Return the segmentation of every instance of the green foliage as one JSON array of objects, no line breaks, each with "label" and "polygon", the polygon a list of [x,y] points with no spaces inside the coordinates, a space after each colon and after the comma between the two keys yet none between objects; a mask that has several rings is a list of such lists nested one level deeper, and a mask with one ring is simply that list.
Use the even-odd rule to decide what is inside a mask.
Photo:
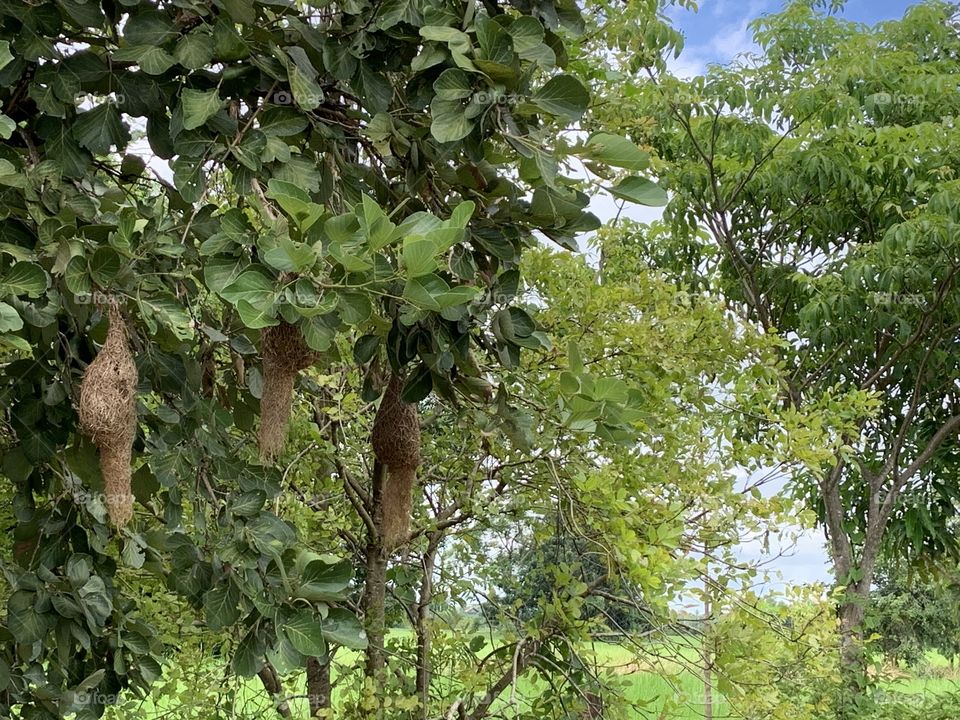
[{"label": "green foliage", "polygon": [[957,573],[933,570],[921,574],[888,562],[883,567],[876,587],[871,594],[871,612],[868,618],[869,627],[879,636],[878,645],[887,659],[894,663],[903,662],[915,665],[922,662],[926,651],[935,650],[948,658],[955,658],[960,651],[960,603]]},{"label": "green foliage", "polygon": [[[496,560],[501,568],[497,573],[500,593],[497,602],[510,608],[520,622],[525,622],[536,616],[555,595],[562,592],[563,586],[558,578],[570,577],[571,572],[578,574],[588,584],[596,584],[596,589],[607,594],[614,594],[618,591],[609,578],[604,555],[599,552],[591,553],[586,551],[587,543],[572,536],[552,535],[539,545],[520,545]],[[638,608],[620,604],[601,597],[591,597],[581,611],[582,619],[588,621],[597,620],[600,626],[606,626],[613,635],[620,634],[626,635],[651,629],[650,618]]]},{"label": "green foliage", "polygon": [[[3,560],[10,591],[0,663],[0,712],[17,706],[24,717],[101,716],[106,698],[128,688],[142,693],[160,674],[164,643],[126,588],[143,575],[158,579],[223,638],[235,673],[251,677],[267,660],[288,670],[336,645],[359,647],[365,642],[358,621],[343,614],[350,575],[335,557],[303,562],[302,538],[279,512],[284,476],[256,463],[248,448],[262,384],[255,356],[259,330],[285,321],[300,327],[307,342],[330,365],[359,337],[366,355],[420,368],[405,397],[461,397],[481,378],[476,353],[516,366],[520,349],[548,345],[525,312],[499,300],[535,230],[571,247],[577,233],[597,227],[584,195],[557,166],[572,149],[554,142],[558,129],[582,116],[591,101],[586,87],[568,71],[562,34],[583,24],[571,4],[351,3],[335,9],[269,2],[95,3],[0,1],[0,288],[0,343],[5,351],[0,391],[5,418],[3,472],[14,486],[14,556]],[[140,379],[133,490],[139,502],[136,523],[117,534],[106,523],[95,451],[77,432],[74,407],[79,379],[104,336],[103,306],[119,302],[128,318]],[[500,394],[500,413],[513,413],[507,394]]]},{"label": "green foliage", "polygon": [[825,527],[837,581],[849,594],[840,598],[844,662],[854,697],[866,681],[863,614],[878,561],[884,553],[913,561],[938,557],[956,558],[960,548],[950,524],[960,506],[957,466],[960,431],[960,358],[955,347],[960,315],[960,185],[955,172],[960,156],[956,119],[960,101],[956,83],[960,47],[955,4],[930,1],[908,9],[902,19],[868,27],[833,17],[821,3],[796,2],[752,24],[760,52],[686,81],[669,76],[656,61],[644,62],[653,72],[632,83],[610,82],[605,94],[614,101],[597,105],[597,128],[628,117],[629,138],[656,151],[652,165],[669,196],[662,227],[639,231],[636,243],[652,265],[682,287],[721,299],[747,325],[782,338],[780,402],[741,418],[735,441],[766,453],[766,467],[785,467],[796,481],[791,485]]},{"label": "green foliage", "polygon": [[824,596],[822,587],[788,589],[781,597],[772,592],[762,599],[748,592],[742,594],[709,625],[704,642],[711,651],[719,690],[732,706],[735,716],[747,719],[771,718],[817,720],[835,717],[835,701],[842,688],[839,670],[839,635],[832,601]]},{"label": "green foliage", "polygon": [[[959,147],[954,118],[960,100],[950,80],[958,71],[950,5],[933,2],[912,8],[903,19],[868,29],[819,14],[806,2],[756,22],[754,28],[764,54],[684,83],[668,77],[631,91],[636,111],[650,119],[632,137],[653,144],[664,162],[663,182],[673,194],[664,219],[674,236],[670,270],[689,276],[689,262],[701,260],[698,282],[725,298],[747,321],[795,340],[783,350],[788,378],[784,394],[789,404],[801,408],[828,394],[872,393],[878,404],[856,418],[860,428],[845,435],[846,449],[819,468],[809,467],[814,480],[839,467],[844,517],[831,533],[848,532],[857,546],[866,533],[872,496],[883,510],[868,522],[879,528],[897,508],[884,542],[896,554],[954,551],[954,534],[943,531],[959,497],[953,482],[958,415],[954,385],[960,371],[952,345],[960,307],[955,279],[958,266],[958,184],[951,169]],[[815,483],[811,485],[811,503],[827,522]]]}]

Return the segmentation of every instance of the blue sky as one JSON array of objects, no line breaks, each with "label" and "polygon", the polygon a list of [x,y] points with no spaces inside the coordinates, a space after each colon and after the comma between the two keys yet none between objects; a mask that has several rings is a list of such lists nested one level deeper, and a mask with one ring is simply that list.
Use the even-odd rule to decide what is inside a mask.
[{"label": "blue sky", "polygon": [[[725,63],[733,59],[737,53],[751,49],[752,43],[748,23],[761,15],[778,11],[785,3],[781,0],[701,0],[699,9],[696,13],[672,7],[668,14],[686,37],[686,46],[675,68],[678,72],[693,73],[701,71],[708,62]],[[854,21],[872,24],[880,21],[901,17],[908,6],[916,3],[894,0],[850,0],[839,14]]]}]

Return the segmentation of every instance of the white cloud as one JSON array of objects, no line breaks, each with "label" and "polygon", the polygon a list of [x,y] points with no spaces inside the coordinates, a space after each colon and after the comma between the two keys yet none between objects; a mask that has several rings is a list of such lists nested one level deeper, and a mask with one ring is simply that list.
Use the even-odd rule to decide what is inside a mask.
[{"label": "white cloud", "polygon": [[[667,65],[677,77],[688,78],[703,72],[709,63],[728,63],[741,54],[757,50],[748,24],[768,9],[769,0],[754,0],[746,6],[741,15],[713,30],[716,25],[713,19],[730,17],[730,4],[725,0],[717,0],[713,2],[704,2],[698,15],[683,10],[667,13],[675,25],[685,32],[688,42],[679,58],[670,60]],[[697,42],[689,41],[695,35],[711,34]]]}]

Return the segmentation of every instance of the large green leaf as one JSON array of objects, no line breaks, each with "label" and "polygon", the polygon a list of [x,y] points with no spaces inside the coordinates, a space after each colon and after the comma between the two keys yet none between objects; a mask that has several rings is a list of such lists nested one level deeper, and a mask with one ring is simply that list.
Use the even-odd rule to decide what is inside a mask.
[{"label": "large green leaf", "polygon": [[0,42],[0,69],[1,69],[10,63],[14,58],[10,50],[10,45],[8,41],[4,40]]},{"label": "large green leaf", "polygon": [[411,278],[406,282],[403,293],[404,298],[420,308],[437,311],[442,309],[441,299],[450,289],[449,285],[436,274],[427,274],[427,275]]},{"label": "large green leaf", "polygon": [[361,323],[368,319],[372,313],[372,306],[369,297],[365,294],[358,292],[345,291],[338,293],[337,311],[344,322],[349,325],[356,325]]},{"label": "large green leaf", "polygon": [[292,216],[301,230],[307,230],[324,215],[324,207],[313,202],[308,194],[295,184],[275,179],[271,179],[268,183],[268,197],[276,200],[283,210]]},{"label": "large green leaf", "polygon": [[303,243],[297,243],[283,237],[277,245],[263,253],[263,261],[278,270],[289,272],[302,272],[313,266],[316,260],[316,254],[312,247]]},{"label": "large green leaf", "polygon": [[217,114],[224,103],[216,89],[205,91],[194,90],[189,88],[184,90],[181,96],[181,101],[183,113],[183,126],[185,130],[191,130],[202,127],[209,120]]},{"label": "large green leaf", "polygon": [[23,321],[18,312],[5,302],[0,302],[0,332],[10,332],[14,330],[18,330],[23,327]]},{"label": "large green leaf", "polygon": [[236,304],[236,308],[239,315],[245,326],[252,329],[260,329],[278,325],[279,321],[276,316],[276,308],[271,304],[255,304],[245,299],[240,299]]},{"label": "large green leaf", "polygon": [[346,594],[353,576],[352,564],[346,560],[335,563],[329,563],[319,559],[308,563],[301,575],[297,595],[312,602],[327,602],[345,599]]},{"label": "large green leaf", "polygon": [[402,256],[407,276],[412,278],[431,273],[437,268],[436,256],[438,252],[437,244],[430,238],[418,235],[410,235],[404,238]]},{"label": "large green leaf", "polygon": [[96,283],[102,287],[109,287],[112,282],[121,268],[121,259],[118,253],[112,247],[102,247],[97,249],[90,261],[89,266],[90,276]]},{"label": "large green leaf", "polygon": [[161,48],[155,47],[146,47],[139,55],[138,62],[144,72],[150,75],[161,75],[167,72],[175,63],[174,56]]},{"label": "large green leaf", "polygon": [[465,110],[459,101],[436,98],[432,104],[431,133],[438,142],[452,142],[460,140],[469,135],[474,126],[472,121],[466,117]]},{"label": "large green leaf", "polygon": [[305,317],[300,323],[304,338],[308,346],[312,349],[318,352],[326,352],[331,346],[336,336],[336,330],[327,323],[323,317],[313,316],[311,317]]},{"label": "large green leaf", "polygon": [[283,631],[293,647],[302,654],[309,657],[317,657],[324,656],[327,651],[323,628],[319,619],[310,610],[299,610],[283,624]]},{"label": "large green leaf", "polygon": [[174,186],[179,192],[184,202],[194,203],[200,200],[206,188],[206,177],[204,172],[202,159],[196,159],[179,157],[171,165],[174,172]]},{"label": "large green leaf", "polygon": [[292,108],[280,107],[270,107],[262,112],[258,117],[259,128],[265,135],[273,137],[286,137],[300,133],[308,127],[309,121],[304,115]]},{"label": "large green leaf", "polygon": [[204,611],[207,623],[212,630],[216,630],[231,626],[239,619],[240,613],[239,605],[240,595],[239,588],[229,578],[225,578],[204,595]]},{"label": "large green leaf", "polygon": [[228,259],[211,259],[206,261],[203,268],[204,282],[209,289],[218,294],[238,279],[240,275],[248,265],[248,261],[243,258],[232,258]]},{"label": "large green leaf", "polygon": [[180,40],[174,52],[173,57],[178,63],[191,70],[198,70],[208,65],[212,59],[214,51],[214,42],[212,36],[204,32],[194,31]]},{"label": "large green leaf", "polygon": [[158,12],[148,10],[144,12],[133,13],[123,27],[123,37],[129,45],[160,46],[177,36],[177,31],[168,15]]},{"label": "large green leaf", "polygon": [[380,206],[369,196],[363,195],[361,215],[363,219],[363,225],[368,244],[372,250],[378,250],[394,241],[397,237],[396,226],[389,218]]},{"label": "large green leaf", "polygon": [[3,274],[2,280],[0,280],[0,294],[26,295],[30,297],[38,297],[44,293],[47,287],[47,275],[39,265],[27,262],[17,262]]},{"label": "large green leaf", "polygon": [[616,197],[643,205],[659,207],[667,204],[668,198],[665,191],[658,185],[648,179],[636,176],[631,176],[623,180],[615,186],[610,188],[610,192]]},{"label": "large green leaf", "polygon": [[552,78],[532,95],[531,99],[538,107],[547,112],[569,120],[578,120],[586,110],[590,101],[590,96],[588,91],[578,79],[570,75],[563,74]]},{"label": "large green leaf", "polygon": [[634,171],[645,169],[649,164],[649,154],[627,139],[620,136],[608,133],[594,133],[585,144],[583,154],[586,158],[612,166]]},{"label": "large green leaf", "polygon": [[305,110],[313,110],[320,106],[324,98],[323,91],[316,79],[317,74],[312,64],[301,48],[293,47],[287,49],[288,57],[284,58],[291,90],[298,105]]},{"label": "large green leaf", "polygon": [[443,100],[458,100],[469,98],[473,93],[470,79],[466,72],[458,68],[449,68],[442,73],[434,82],[433,86],[436,93],[437,98]]},{"label": "large green leaf", "polygon": [[73,134],[79,144],[94,154],[102,155],[108,153],[112,147],[123,149],[130,137],[128,132],[122,121],[118,108],[113,103],[105,103],[79,115],[73,126]]},{"label": "large green leaf", "polygon": [[8,601],[7,610],[7,628],[17,642],[31,644],[43,638],[47,628],[47,618],[35,609],[33,602],[33,594],[22,590],[13,593]]},{"label": "large green leaf", "polygon": [[344,608],[331,608],[327,616],[324,620],[322,628],[324,637],[330,641],[355,650],[364,650],[368,644],[367,636],[356,616]]},{"label": "large green leaf", "polygon": [[220,291],[220,295],[230,303],[235,304],[243,300],[253,305],[262,307],[272,304],[275,300],[277,291],[271,279],[257,270],[245,270],[234,281]]},{"label": "large green leaf", "polygon": [[252,628],[244,637],[237,646],[232,662],[233,671],[242,677],[253,677],[264,666],[266,648],[265,644],[257,632],[257,628]]}]

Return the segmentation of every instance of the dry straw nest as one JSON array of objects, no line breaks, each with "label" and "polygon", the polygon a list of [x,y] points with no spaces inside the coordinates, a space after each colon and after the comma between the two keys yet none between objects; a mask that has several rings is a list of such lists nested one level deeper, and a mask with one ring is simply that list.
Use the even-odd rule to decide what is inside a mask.
[{"label": "dry straw nest", "polygon": [[281,452],[285,443],[291,410],[295,383],[299,372],[315,363],[318,356],[306,343],[298,326],[282,321],[279,325],[265,328],[262,334],[261,354],[263,362],[262,370],[263,382],[261,400],[261,417],[258,437],[261,460],[270,461]]},{"label": "dry straw nest", "polygon": [[80,388],[79,415],[80,430],[98,446],[107,510],[113,524],[120,527],[128,523],[133,513],[133,496],[131,490],[131,472],[132,448],[136,434],[136,390],[138,382],[137,370],[129,345],[123,316],[118,306],[112,303],[108,310],[109,325],[106,340],[96,357],[85,370]]},{"label": "dry straw nest", "polygon": [[383,538],[387,547],[397,547],[408,534],[412,507],[412,496],[417,477],[417,469],[420,463],[421,438],[419,416],[417,406],[403,401],[401,395],[404,383],[402,375],[392,373],[375,418],[371,435],[371,441],[376,458],[388,468],[382,494]]}]

